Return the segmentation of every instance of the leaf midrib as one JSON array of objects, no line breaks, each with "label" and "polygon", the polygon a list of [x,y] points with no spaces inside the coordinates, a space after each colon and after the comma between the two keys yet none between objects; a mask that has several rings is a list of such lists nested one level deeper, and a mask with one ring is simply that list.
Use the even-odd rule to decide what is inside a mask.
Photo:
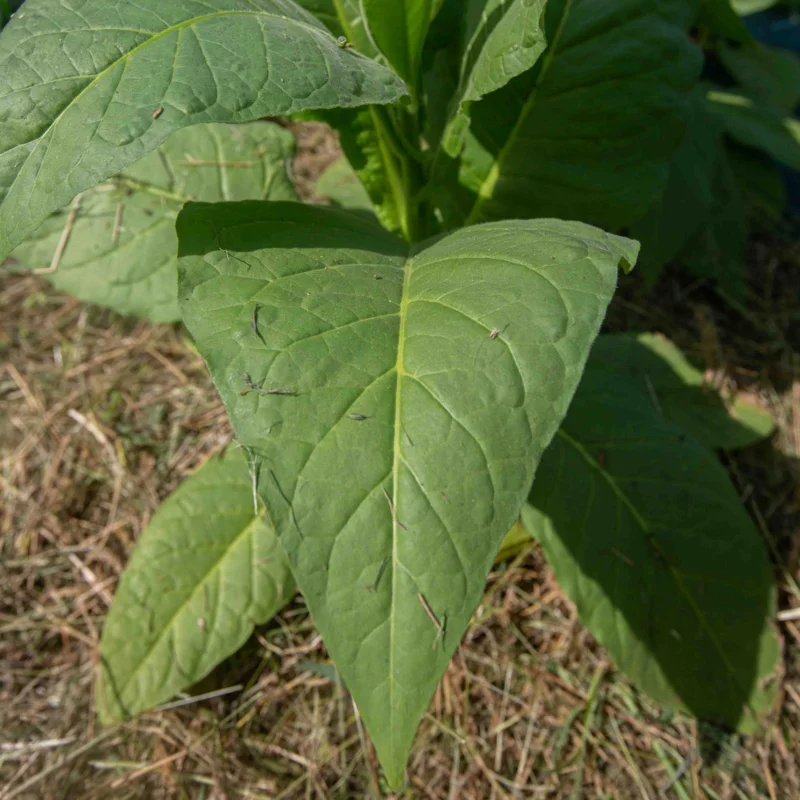
[{"label": "leaf midrib", "polygon": [[408,257],[405,264],[403,284],[398,314],[400,320],[396,366],[396,388],[392,475],[393,485],[392,490],[394,509],[392,524],[392,580],[390,614],[389,683],[389,717],[390,747],[393,760],[396,754],[395,735],[397,727],[395,723],[395,691],[394,664],[397,597],[397,579],[399,563],[398,550],[398,501],[401,434],[401,379],[405,375],[404,361],[405,328],[408,306],[408,292],[412,270],[413,258]]},{"label": "leaf midrib", "polygon": [[[0,156],[18,147],[28,145],[35,141],[36,143],[6,191],[5,198],[9,197],[30,158],[34,155],[43,139],[56,128],[58,124],[67,112],[91,89],[103,78],[119,65],[136,54],[141,50],[173,32],[184,30],[209,19],[234,16],[267,17],[284,20],[301,26],[318,34],[323,32],[318,28],[306,22],[264,11],[223,11],[196,17],[165,29],[147,39],[121,56],[96,75],[63,109],[35,140],[31,139],[25,142],[18,143],[4,151],[0,152]],[[28,91],[34,90],[38,84],[28,87]],[[88,27],[85,31],[91,33],[94,29]],[[0,201],[1,209],[4,201]]]},{"label": "leaf midrib", "polygon": [[[651,542],[657,549],[678,588],[689,604],[696,618],[708,636],[723,663],[727,669],[730,677],[744,697],[750,695],[741,684],[734,668],[729,659],[725,650],[710,627],[706,618],[697,605],[693,595],[685,586],[679,573],[673,565],[665,552],[655,542]],[[644,517],[616,481],[599,463],[578,440],[569,435],[562,427],[558,430],[557,435],[568,443],[587,463],[590,467],[600,473],[609,486],[616,497],[628,510],[646,535],[650,535],[650,527]],[[747,706],[752,711],[748,700]]]}]

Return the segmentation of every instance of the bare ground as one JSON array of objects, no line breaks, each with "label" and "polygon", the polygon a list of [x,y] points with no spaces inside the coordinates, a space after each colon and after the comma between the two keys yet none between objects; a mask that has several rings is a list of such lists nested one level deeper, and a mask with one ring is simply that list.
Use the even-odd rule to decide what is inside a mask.
[{"label": "bare ground", "polygon": [[[140,717],[116,728],[101,730],[94,719],[91,688],[99,635],[114,589],[134,542],[158,505],[186,476],[228,443],[233,435],[204,366],[180,327],[139,323],[61,296],[39,278],[0,275],[0,798],[358,798],[375,796],[381,786],[377,763],[350,698],[314,664],[327,661],[324,648],[299,597],[196,690],[213,694],[234,684],[242,689]],[[500,798],[800,798],[800,620],[781,623],[787,665],[780,705],[757,738],[745,739],[659,709],[628,684],[581,625],[536,547],[490,575],[485,598],[437,691],[409,762],[407,796],[440,800]],[[800,245],[781,234],[751,243],[752,295],[744,314],[730,309],[710,288],[669,273],[651,293],[632,279],[614,303],[608,327],[663,331],[705,364],[714,378],[758,399],[775,414],[780,429],[772,441],[724,458],[773,555],[783,609],[800,605],[800,468],[800,335]],[[300,129],[301,153],[294,168],[306,200],[313,196],[313,179],[338,153],[323,129]]]}]

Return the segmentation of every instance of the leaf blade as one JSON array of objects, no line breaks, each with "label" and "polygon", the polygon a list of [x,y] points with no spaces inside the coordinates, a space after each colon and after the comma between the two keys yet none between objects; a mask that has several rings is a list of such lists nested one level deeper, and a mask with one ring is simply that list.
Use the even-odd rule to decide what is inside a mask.
[{"label": "leaf blade", "polygon": [[770,623],[776,609],[774,580],[765,547],[718,461],[688,435],[656,413],[648,394],[603,372],[587,374],[558,436],[544,457],[522,519],[542,544],[558,580],[577,605],[583,622],[633,682],[665,706],[686,708],[696,715],[751,732],[778,696],[779,644]]},{"label": "leaf blade", "polygon": [[[425,243],[413,250],[361,216],[329,209],[271,204],[190,205],[179,216],[181,295],[185,321],[206,360],[239,436],[262,460],[259,490],[269,506],[315,621],[364,718],[393,786],[399,784],[416,726],[483,591],[485,579],[500,542],[514,521],[538,456],[564,413],[615,284],[618,265],[634,261],[637,245],[583,225],[549,220],[480,226]],[[295,396],[273,398],[242,392],[245,373],[266,388],[285,387]],[[252,305],[259,304],[264,345],[248,331]],[[495,435],[505,428],[516,436]]]},{"label": "leaf blade", "polygon": [[[295,150],[293,136],[276,124],[260,122],[236,127],[210,122],[177,131],[155,151],[129,167],[122,175],[83,194],[74,217],[68,208],[52,216],[11,254],[23,268],[41,271],[55,287],[79,299],[157,322],[172,322],[181,319],[177,301],[177,239],[173,223],[182,204],[191,198],[208,202],[244,199],[293,200],[296,196],[285,166]],[[65,247],[60,244],[69,225]]]},{"label": "leaf blade", "polygon": [[141,538],[125,572],[105,624],[100,646],[101,666],[96,688],[98,713],[104,724],[120,721],[163,702],[200,679],[246,641],[255,625],[268,621],[296,591],[287,560],[269,522],[253,511],[252,483],[244,453],[232,449],[223,457],[210,460],[161,505]]},{"label": "leaf blade", "polygon": [[[164,10],[163,3],[153,0],[122,7],[120,16],[102,0],[90,0],[82,5],[78,20],[56,0],[29,0],[0,34],[0,118],[10,119],[0,140],[0,258],[4,256],[49,214],[69,202],[78,193],[117,172],[159,145],[176,129],[201,122],[241,122],[308,109],[392,102],[404,94],[404,87],[392,72],[349,50],[342,50],[320,22],[289,0],[213,0],[209,3],[178,0]],[[64,46],[96,34],[97,52],[63,53]],[[28,52],[47,65],[44,78],[32,79],[24,64]]]}]

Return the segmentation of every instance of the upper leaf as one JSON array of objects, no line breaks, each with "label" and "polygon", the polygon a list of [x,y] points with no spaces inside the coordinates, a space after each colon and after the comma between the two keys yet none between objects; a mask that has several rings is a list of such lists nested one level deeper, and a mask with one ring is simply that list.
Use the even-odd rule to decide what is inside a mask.
[{"label": "upper leaf", "polygon": [[361,8],[366,19],[368,31],[377,47],[401,77],[413,87],[417,86],[424,41],[433,15],[432,0],[360,0]]},{"label": "upper leaf", "polygon": [[239,437],[260,460],[259,491],[269,507],[296,576],[327,647],[361,711],[392,785],[399,785],[415,729],[482,593],[492,559],[522,506],[537,462],[566,410],[615,286],[618,265],[632,263],[638,246],[584,225],[554,221],[513,221],[464,229],[413,249],[362,216],[337,210],[277,203],[188,204],[178,218],[180,293],[185,321],[207,363]]},{"label": "upper leaf", "polygon": [[[50,216],[39,229],[11,254],[25,268],[41,270],[54,286],[80,299],[159,322],[180,320],[177,298],[177,239],[173,225],[181,206],[187,200],[215,201],[249,199],[293,200],[296,196],[286,168],[294,149],[293,135],[276,124],[260,122],[235,127],[216,123],[195,126],[174,132],[164,144],[116,178],[83,193],[74,206]],[[56,271],[48,272],[52,263]]]},{"label": "upper leaf", "polygon": [[469,106],[486,95],[503,87],[512,79],[533,67],[546,46],[543,24],[545,0],[469,0],[464,16],[464,30],[459,55],[459,84],[452,102],[452,115],[442,144],[451,156],[456,156],[461,149],[469,120]]},{"label": "upper leaf", "polygon": [[605,371],[600,364],[586,373],[561,430],[543,458],[522,521],[541,543],[560,584],[576,605],[582,621],[634,683],[664,705],[684,707],[696,715],[749,732],[757,727],[760,716],[774,705],[779,686],[779,644],[771,623],[776,608],[773,572],[762,541],[719,461],[705,448],[659,413],[647,389],[619,373],[613,364]]},{"label": "upper leaf", "polygon": [[0,35],[0,260],[51,213],[68,203],[77,194],[127,167],[161,144],[176,129],[201,122],[241,122],[308,109],[392,102],[405,93],[402,83],[392,72],[348,49],[339,48],[330,33],[314,17],[289,0],[144,0],[134,3],[99,0],[28,0]]},{"label": "upper leaf", "polygon": [[472,188],[477,195],[469,220],[478,221],[512,216],[577,218],[612,229],[628,225],[658,197],[666,180],[667,166],[684,133],[688,91],[695,82],[702,63],[701,53],[688,39],[681,3],[657,4],[649,0],[549,0],[545,11],[548,48],[536,67],[472,107],[472,127],[484,153],[473,151],[468,168],[473,174]]},{"label": "upper leaf", "polygon": [[123,575],[106,621],[100,646],[101,665],[96,691],[98,713],[105,724],[121,721],[170,699],[175,693],[197,682],[245,642],[256,625],[265,623],[294,595],[295,587],[286,557],[270,523],[262,514],[256,515],[248,462],[242,450],[234,450],[205,464],[162,504],[143,533]]}]

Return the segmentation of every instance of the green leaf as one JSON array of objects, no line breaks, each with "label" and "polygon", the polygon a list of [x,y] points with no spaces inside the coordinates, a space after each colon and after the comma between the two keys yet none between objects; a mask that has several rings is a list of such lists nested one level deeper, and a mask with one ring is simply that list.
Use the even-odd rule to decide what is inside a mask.
[{"label": "green leaf", "polygon": [[417,87],[424,42],[433,15],[432,0],[360,0],[362,12],[366,20],[369,33],[376,46],[401,77],[412,87]]},{"label": "green leaf", "polygon": [[680,3],[661,5],[645,0],[549,0],[546,9],[547,49],[535,68],[472,107],[472,130],[490,158],[468,220],[472,222],[507,217],[575,217],[613,230],[629,225],[659,197],[667,177],[668,164],[684,135],[688,93],[700,71],[702,56],[686,35],[688,21]]},{"label": "green leaf", "polygon": [[289,0],[141,0],[135,3],[110,3],[105,0],[84,0],[78,13],[59,0],[29,0],[0,34],[0,171],[0,260],[34,231],[49,214],[70,202],[78,193],[119,172],[160,145],[174,130],[202,122],[242,122],[309,109],[393,102],[404,94],[404,86],[393,72],[341,46],[314,17]]},{"label": "green leaf", "polygon": [[745,16],[766,10],[778,4],[781,0],[730,0],[735,11],[742,16]]},{"label": "green leaf", "polygon": [[631,234],[642,243],[641,267],[648,284],[653,285],[665,264],[678,258],[697,276],[714,280],[734,297],[742,297],[745,290],[745,249],[747,238],[747,222],[741,195],[731,172],[725,142],[716,117],[710,113],[703,92],[696,91],[689,110],[687,135],[669,165],[669,176],[662,196],[644,215],[631,226]]},{"label": "green leaf", "polygon": [[739,143],[762,150],[791,169],[800,170],[800,120],[788,116],[779,109],[760,104],[742,93],[715,91],[709,91],[707,96],[710,110],[719,120],[728,135]]},{"label": "green leaf", "polygon": [[561,586],[577,606],[580,618],[630,680],[660,703],[748,732],[754,731],[762,714],[772,708],[778,695],[779,645],[773,626],[776,602],[773,572],[762,541],[727,476],[713,454],[657,412],[646,390],[634,390],[630,380],[621,380],[613,367],[587,371],[561,430],[543,457],[522,521],[539,540]]},{"label": "green leaf", "polygon": [[339,22],[347,41],[360,53],[373,59],[379,58],[379,53],[367,28],[360,0],[333,0]]},{"label": "green leaf", "polygon": [[224,457],[212,459],[191,476],[162,504],[143,533],[123,575],[104,626],[100,649],[101,667],[96,689],[98,714],[105,724],[121,721],[169,700],[173,695],[197,682],[245,642],[255,626],[266,622],[291,599],[295,589],[288,562],[269,521],[263,514],[254,514],[253,491],[248,462],[242,450],[232,449]]},{"label": "green leaf", "polygon": [[296,0],[297,3],[311,13],[331,31],[337,37],[343,34],[343,30],[338,18],[334,0]]},{"label": "green leaf", "polygon": [[744,301],[746,289],[746,265],[745,260],[748,231],[746,212],[742,195],[736,182],[726,152],[716,163],[714,172],[711,177],[712,203],[709,216],[696,234],[688,243],[681,254],[681,261],[695,276],[711,279],[738,301]]},{"label": "green leaf", "polygon": [[366,190],[346,158],[340,157],[327,168],[318,178],[314,193],[320,197],[329,199],[335,204],[345,209],[369,211],[373,210],[372,202]]},{"label": "green leaf", "polygon": [[697,22],[700,26],[707,28],[733,41],[744,43],[755,43],[752,34],[732,5],[730,0],[703,0],[700,5]]},{"label": "green leaf", "polygon": [[642,245],[639,267],[650,285],[654,284],[663,265],[675,259],[691,239],[709,222],[714,201],[714,177],[718,162],[726,157],[721,131],[707,109],[704,94],[698,91],[694,95],[688,110],[686,137],[670,162],[668,179],[662,195],[639,220],[632,225],[631,233]]},{"label": "green leaf", "polygon": [[532,68],[545,48],[544,19],[544,0],[474,0],[469,0],[466,12],[465,32],[459,54],[459,84],[453,99],[452,116],[442,145],[451,156],[457,156],[463,146],[466,130],[469,125],[469,109],[471,104],[506,85],[510,80]]},{"label": "green leaf", "polygon": [[[276,124],[260,122],[235,127],[222,124],[207,124],[176,131],[164,144],[116,178],[82,194],[73,209],[68,208],[48,218],[40,228],[11,254],[26,269],[47,270],[55,263],[55,272],[43,274],[53,285],[83,301],[96,303],[124,314],[134,314],[158,323],[180,320],[177,298],[177,238],[173,227],[179,210],[186,200],[216,201],[253,199],[292,200],[296,197],[286,166],[294,153],[293,135]],[[66,247],[59,247],[66,230]]]},{"label": "green leaf", "polygon": [[792,113],[800,101],[800,59],[792,52],[759,44],[753,46],[736,48],[723,44],[718,49],[719,58],[724,66],[742,87],[747,94],[766,104],[781,108],[788,113]]},{"label": "green leaf", "polygon": [[[178,217],[180,293],[184,319],[206,361],[239,437],[260,459],[259,491],[270,509],[296,577],[328,649],[360,709],[392,786],[401,784],[405,762],[417,726],[481,595],[493,557],[517,516],[540,455],[565,412],[614,289],[618,265],[631,266],[638,245],[581,224],[555,221],[505,222],[462,230],[411,248],[359,214],[297,204],[243,203],[214,205],[188,204]],[[256,332],[250,327],[255,309],[260,323]]]},{"label": "green leaf", "polygon": [[[775,426],[771,416],[757,406],[742,399],[723,397],[717,389],[707,383],[702,372],[694,367],[673,343],[658,334],[615,334],[599,336],[587,364],[586,373],[597,377],[597,382],[608,377],[617,385],[628,384],[632,392],[647,395],[656,413],[689,433],[699,442],[709,448],[731,450],[751,445],[771,435]],[[576,396],[582,396],[580,387]]]},{"label": "green leaf", "polygon": [[779,224],[786,209],[787,201],[786,187],[779,169],[775,161],[767,155],[756,149],[739,145],[734,142],[729,142],[727,147],[729,163],[746,205],[748,216],[754,218],[756,222],[769,230],[773,230]]}]

